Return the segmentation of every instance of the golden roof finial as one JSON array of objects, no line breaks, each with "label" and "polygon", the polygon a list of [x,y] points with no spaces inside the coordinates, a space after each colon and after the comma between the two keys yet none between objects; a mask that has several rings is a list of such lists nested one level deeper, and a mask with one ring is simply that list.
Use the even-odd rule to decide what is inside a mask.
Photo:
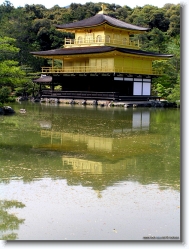
[{"label": "golden roof finial", "polygon": [[102,10],[103,11],[104,11],[106,7],[103,3],[101,6]]},{"label": "golden roof finial", "polygon": [[99,14],[106,14],[106,5],[102,4],[101,6],[102,10],[97,13]]}]

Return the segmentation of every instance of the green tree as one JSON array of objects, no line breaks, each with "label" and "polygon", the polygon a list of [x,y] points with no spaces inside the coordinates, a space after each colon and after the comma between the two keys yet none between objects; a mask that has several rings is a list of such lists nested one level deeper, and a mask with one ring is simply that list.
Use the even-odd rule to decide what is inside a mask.
[{"label": "green tree", "polygon": [[17,58],[15,56],[19,51],[19,49],[15,46],[16,40],[12,38],[6,37],[0,37],[0,82],[0,86],[9,85],[7,86],[12,86],[17,83],[22,81],[23,75],[24,77],[24,72],[20,69],[19,64],[18,62],[13,59]]},{"label": "green tree", "polygon": [[1,221],[0,228],[1,234],[0,239],[3,240],[15,240],[17,237],[17,235],[14,231],[14,230],[18,230],[19,226],[19,225],[24,223],[24,219],[21,219],[19,218],[14,214],[9,213],[7,210],[14,207],[15,208],[23,208],[26,206],[22,203],[14,200],[12,201],[4,200],[0,200],[0,215]]},{"label": "green tree", "polygon": [[5,103],[8,99],[10,95],[11,91],[9,87],[4,87],[0,88],[0,103]]},{"label": "green tree", "polygon": [[173,55],[173,57],[167,61],[158,61],[154,62],[154,67],[162,72],[162,76],[159,77],[154,79],[153,90],[157,95],[167,99],[171,101],[175,101],[180,99],[180,36],[175,36],[177,37],[173,38],[167,43],[166,52]]},{"label": "green tree", "polygon": [[165,53],[167,49],[167,45],[168,37],[164,32],[157,28],[153,28],[148,34],[147,36],[149,41],[144,44],[147,46],[147,49],[156,52],[161,53]]},{"label": "green tree", "polygon": [[143,7],[138,7],[134,8],[132,13],[128,16],[127,20],[132,23],[136,25],[143,26],[145,27],[146,26],[152,29],[155,28],[157,28],[162,31],[165,32],[168,30],[170,21],[167,15],[166,14],[166,10],[162,8],[160,8],[150,5],[146,5]]},{"label": "green tree", "polygon": [[175,102],[179,104],[180,104],[180,75],[179,73],[177,79],[176,83],[173,88],[172,88],[170,93],[167,98],[170,102]]},{"label": "green tree", "polygon": [[175,5],[173,4],[166,4],[163,9],[165,9],[166,10],[165,15],[169,20],[170,22],[169,27],[167,31],[167,32],[170,36],[174,36],[174,37],[178,35],[180,35],[180,13],[181,9],[180,4]]},{"label": "green tree", "polygon": [[1,5],[0,6],[0,20],[5,16],[9,15],[12,11],[14,8],[12,4],[11,5],[10,1],[6,1]]},{"label": "green tree", "polygon": [[154,69],[155,69],[159,70],[162,74],[162,75],[154,79],[153,80],[153,92],[157,95],[163,98],[167,98],[170,93],[171,93],[171,89],[173,88],[176,83],[178,75],[173,62],[173,59],[171,59],[167,61],[166,60],[156,61],[153,64]]},{"label": "green tree", "polygon": [[0,37],[0,49],[1,53],[0,62],[0,102],[4,103],[8,101],[9,94],[13,91],[15,86],[19,84],[23,84],[26,80],[25,76],[25,72],[21,70],[21,69],[18,62],[14,60],[11,60],[11,58],[15,58],[15,54],[19,52],[19,49],[14,46],[15,40],[12,38],[4,37]]},{"label": "green tree", "polygon": [[1,37],[0,35],[0,61],[14,59],[15,57],[15,53],[16,55],[19,51],[19,50],[16,46],[15,48],[15,43],[16,43],[15,39],[8,37]]},{"label": "green tree", "polygon": [[31,20],[38,19],[42,19],[44,17],[43,13],[46,8],[44,7],[46,6],[40,5],[30,5],[26,4],[25,6],[25,10],[27,14],[27,18]]}]

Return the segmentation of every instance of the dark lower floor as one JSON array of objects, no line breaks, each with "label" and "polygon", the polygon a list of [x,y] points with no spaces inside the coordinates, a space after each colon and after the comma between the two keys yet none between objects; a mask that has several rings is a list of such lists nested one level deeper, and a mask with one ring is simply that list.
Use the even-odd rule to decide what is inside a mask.
[{"label": "dark lower floor", "polygon": [[122,84],[126,82],[120,81],[115,81],[113,75],[109,76],[100,76],[96,75],[92,76],[90,75],[82,76],[77,75],[73,76],[54,76],[53,79],[52,86],[58,84],[60,84],[62,88],[62,91],[84,91],[105,92],[121,92],[125,95],[133,95],[133,82],[127,82],[126,84]]},{"label": "dark lower floor", "polygon": [[93,74],[83,75],[85,74],[71,75],[64,76],[66,75],[59,75],[53,76],[52,82],[50,84],[50,90],[45,89],[44,83],[40,85],[40,97],[45,98],[68,98],[77,99],[93,99],[100,100],[98,99],[121,100],[148,100],[152,98],[151,93],[151,77],[147,76],[133,75],[125,75],[103,74],[99,75],[97,74]]}]

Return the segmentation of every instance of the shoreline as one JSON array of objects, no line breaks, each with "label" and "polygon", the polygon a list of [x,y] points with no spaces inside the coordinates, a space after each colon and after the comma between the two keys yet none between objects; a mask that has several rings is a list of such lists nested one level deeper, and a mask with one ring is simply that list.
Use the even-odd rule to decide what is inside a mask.
[{"label": "shoreline", "polygon": [[155,100],[143,101],[116,101],[98,100],[99,101],[93,100],[75,99],[58,99],[56,98],[52,99],[45,98],[47,99],[42,99],[37,102],[46,103],[55,103],[60,104],[79,105],[96,105],[103,107],[103,106],[116,107],[122,107],[126,108],[133,107],[135,108],[140,107],[167,107],[180,108],[180,103],[178,104],[169,102],[165,100],[161,100],[159,101]]}]

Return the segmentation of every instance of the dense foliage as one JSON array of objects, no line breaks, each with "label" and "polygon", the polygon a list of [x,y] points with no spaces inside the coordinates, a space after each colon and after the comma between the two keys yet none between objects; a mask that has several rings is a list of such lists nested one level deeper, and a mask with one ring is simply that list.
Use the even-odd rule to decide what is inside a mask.
[{"label": "dense foliage", "polygon": [[7,37],[3,37],[2,39],[0,36],[0,103],[3,103],[11,100],[10,95],[15,86],[20,84],[24,84],[26,80],[24,71],[22,71],[19,65],[19,63],[16,59],[17,53],[18,55],[19,49],[14,45],[15,43],[15,39]]},{"label": "dense foliage", "polygon": [[[85,5],[73,3],[67,7],[60,7],[57,5],[50,9],[45,8],[43,5],[26,5],[22,7],[15,8],[9,1],[5,1],[0,7],[0,88],[0,97],[1,95],[1,88],[5,86],[14,88],[17,84],[17,90],[22,91],[24,89],[31,92],[31,79],[33,75],[41,70],[41,66],[47,65],[48,61],[33,57],[29,52],[58,48],[64,45],[64,38],[73,35],[60,32],[55,29],[54,25],[72,22],[88,18],[95,15],[101,8],[101,2],[97,3],[87,2]],[[168,61],[159,61],[154,63],[154,67],[161,68],[165,74],[158,78],[154,79],[153,84],[153,94],[166,98],[171,101],[180,100],[180,4],[165,4],[163,8],[159,8],[152,5],[147,5],[140,7],[131,8],[127,6],[122,6],[114,4],[106,4],[108,14],[123,21],[137,25],[152,28],[147,34],[138,35],[142,43],[141,49],[161,53],[174,54],[173,58]],[[22,86],[20,77],[22,74],[20,69],[22,69],[27,77]],[[9,51],[2,50],[2,40],[6,40]],[[8,78],[5,78],[4,70],[9,67],[8,74]],[[14,48],[11,46],[14,40]],[[18,77],[14,77],[16,73]]]}]

